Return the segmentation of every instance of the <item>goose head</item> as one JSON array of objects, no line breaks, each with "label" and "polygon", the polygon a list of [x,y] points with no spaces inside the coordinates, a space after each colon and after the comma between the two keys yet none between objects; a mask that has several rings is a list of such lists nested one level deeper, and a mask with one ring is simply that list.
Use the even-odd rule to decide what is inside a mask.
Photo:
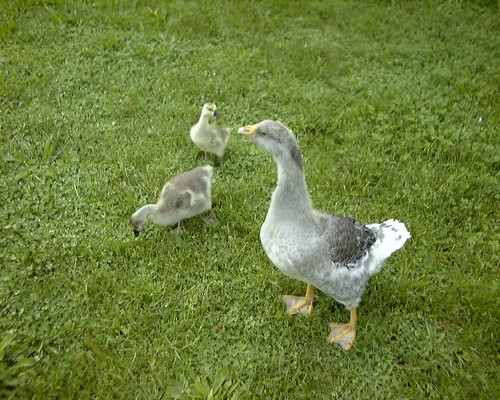
[{"label": "goose head", "polygon": [[202,116],[207,117],[215,116],[213,117],[218,118],[221,116],[221,115],[216,106],[214,103],[205,103],[202,108]]},{"label": "goose head", "polygon": [[265,120],[257,124],[245,126],[238,129],[238,133],[242,134],[254,141],[258,145],[271,154],[278,163],[282,162],[285,163],[292,161],[302,169],[302,155],[299,146],[295,137],[291,130],[281,123],[277,121]]},{"label": "goose head", "polygon": [[130,225],[132,226],[133,232],[135,237],[138,237],[141,232],[142,231],[144,226],[145,220],[136,213],[134,213],[131,218],[130,221]]}]

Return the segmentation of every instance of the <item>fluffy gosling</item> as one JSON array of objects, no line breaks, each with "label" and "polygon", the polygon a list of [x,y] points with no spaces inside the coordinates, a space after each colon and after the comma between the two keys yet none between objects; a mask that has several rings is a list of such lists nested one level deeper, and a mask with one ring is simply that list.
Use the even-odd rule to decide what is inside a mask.
[{"label": "fluffy gosling", "polygon": [[211,189],[211,182],[213,174],[213,167],[209,165],[205,165],[188,171],[176,176],[166,183],[163,188],[156,204],[149,204],[142,207],[132,214],[130,221],[135,236],[137,237],[143,229],[145,224],[150,220],[157,224],[165,226],[177,224],[176,233],[180,233],[182,229],[182,221],[210,210],[212,218],[215,218],[212,208]]}]

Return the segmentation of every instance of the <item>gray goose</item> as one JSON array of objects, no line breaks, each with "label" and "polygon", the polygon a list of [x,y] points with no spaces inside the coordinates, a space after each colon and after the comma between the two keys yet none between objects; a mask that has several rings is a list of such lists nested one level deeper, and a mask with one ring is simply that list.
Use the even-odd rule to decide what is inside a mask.
[{"label": "gray goose", "polygon": [[353,345],[356,335],[357,309],[369,278],[379,272],[384,262],[392,253],[401,248],[411,236],[404,224],[392,218],[382,223],[366,225],[351,218],[316,210],[312,207],[312,203],[306,184],[301,151],[292,131],[279,122],[266,120],[257,124],[239,128],[238,132],[246,136],[272,155],[277,165],[278,174],[277,185],[272,195],[270,206],[260,232],[260,239],[266,255],[277,268],[287,276],[307,283],[306,296],[283,296],[289,315],[299,314],[310,315],[313,310],[314,290],[317,288],[345,306],[350,312],[350,321],[346,324],[331,323],[327,341],[341,345],[346,351]]}]

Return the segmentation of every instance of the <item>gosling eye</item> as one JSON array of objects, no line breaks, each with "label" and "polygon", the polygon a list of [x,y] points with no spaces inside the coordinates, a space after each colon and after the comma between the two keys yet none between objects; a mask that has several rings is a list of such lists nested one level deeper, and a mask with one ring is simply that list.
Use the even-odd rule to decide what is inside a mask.
[{"label": "gosling eye", "polygon": [[262,136],[266,136],[268,134],[266,132],[262,131],[261,130],[261,134]]}]

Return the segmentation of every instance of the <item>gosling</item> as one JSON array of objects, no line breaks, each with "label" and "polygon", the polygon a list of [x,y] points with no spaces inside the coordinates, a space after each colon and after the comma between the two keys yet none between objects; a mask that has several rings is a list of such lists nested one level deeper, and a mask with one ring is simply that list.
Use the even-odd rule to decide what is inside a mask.
[{"label": "gosling", "polygon": [[190,129],[190,138],[205,154],[205,161],[208,160],[208,153],[215,154],[221,163],[227,146],[231,132],[229,128],[225,128],[215,125],[209,124],[209,120],[211,116],[213,116],[218,119],[221,115],[214,103],[207,103],[203,105],[199,121]]},{"label": "gosling", "polygon": [[132,214],[130,221],[135,236],[137,237],[143,229],[145,224],[150,220],[159,225],[165,226],[177,224],[177,228],[173,233],[179,233],[183,230],[182,221],[203,213],[207,211],[211,211],[211,218],[215,219],[212,207],[211,189],[212,185],[213,167],[209,165],[205,165],[193,169],[176,176],[166,183],[163,188],[156,204],[149,204],[142,207]]}]

